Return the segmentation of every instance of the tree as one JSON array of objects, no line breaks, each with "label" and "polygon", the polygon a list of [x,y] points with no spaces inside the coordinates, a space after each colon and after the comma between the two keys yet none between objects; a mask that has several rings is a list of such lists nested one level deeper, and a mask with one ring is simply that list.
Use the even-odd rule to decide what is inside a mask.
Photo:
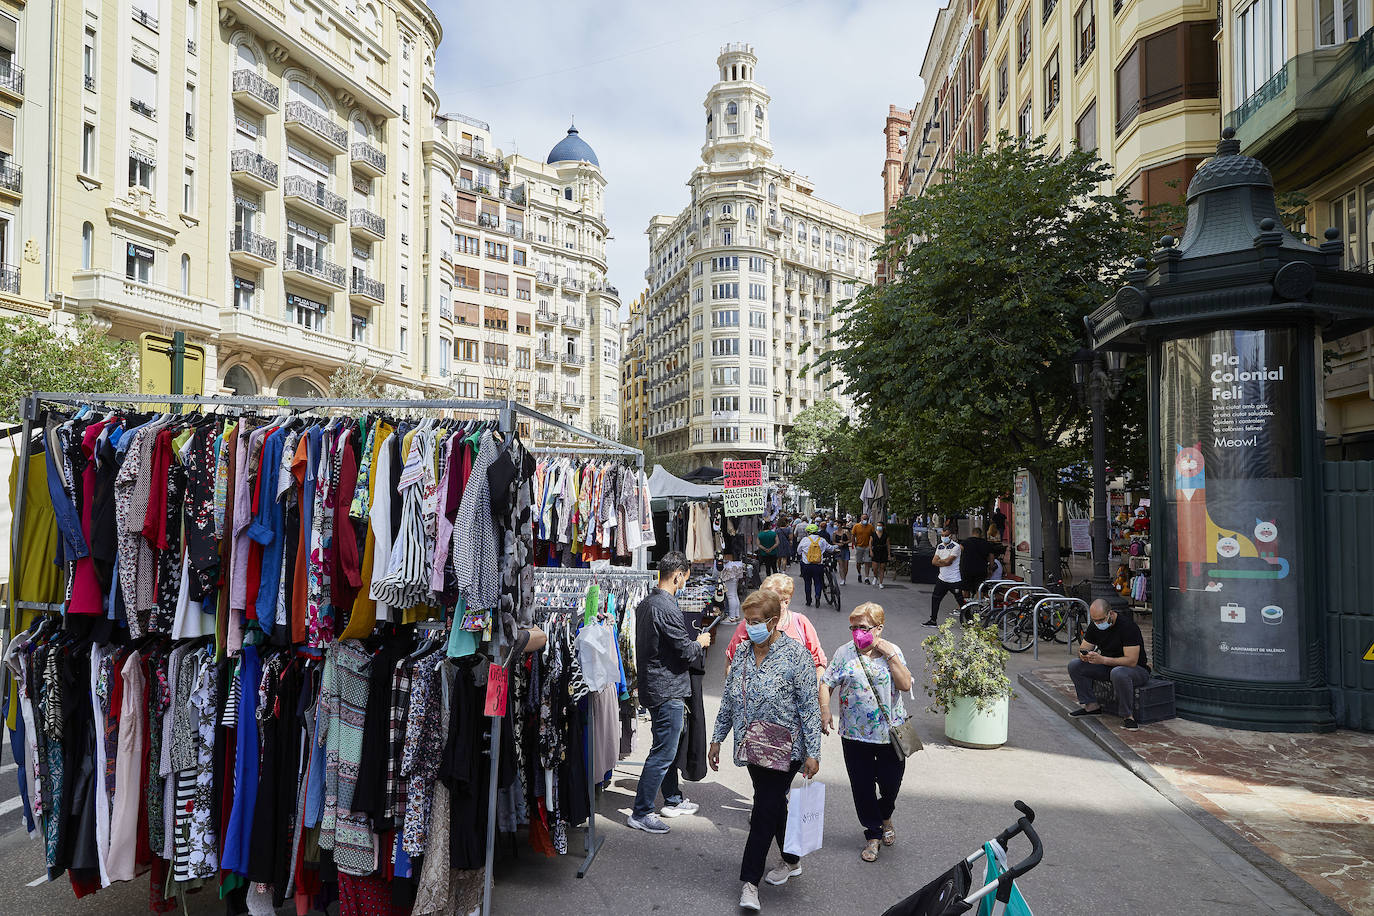
[{"label": "tree", "polygon": [[1061,157],[1047,154],[1043,137],[1019,145],[1003,132],[997,146],[959,157],[943,179],[918,198],[903,198],[888,216],[888,240],[874,256],[900,264],[894,281],[866,288],[845,308],[837,346],[829,354],[847,377],[847,389],[861,408],[871,410],[886,430],[911,445],[903,451],[926,491],[946,510],[981,505],[1008,486],[1017,468],[1029,468],[1039,484],[1047,561],[1058,567],[1057,501],[1066,488],[1060,471],[1085,460],[1084,416],[1073,389],[1071,356],[1084,344],[1084,317],[1111,295],[1133,256],[1146,252],[1155,223],[1139,214],[1124,191],[1111,192],[1111,169],[1090,153],[1076,148]]},{"label": "tree", "polygon": [[86,316],[79,316],[72,325],[63,327],[31,317],[0,318],[0,409],[10,420],[22,416],[22,398],[32,391],[138,392],[137,352],[130,342],[112,338]]},{"label": "tree", "polygon": [[328,379],[328,388],[330,397],[340,399],[372,399],[384,397],[384,385],[377,380],[380,369],[373,369],[360,362],[349,362],[334,371]]}]

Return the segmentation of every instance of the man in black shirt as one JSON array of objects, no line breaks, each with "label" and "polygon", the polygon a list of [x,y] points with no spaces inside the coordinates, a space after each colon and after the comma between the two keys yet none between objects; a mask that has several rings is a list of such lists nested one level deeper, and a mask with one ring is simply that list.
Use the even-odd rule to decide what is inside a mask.
[{"label": "man in black shirt", "polygon": [[1133,710],[1134,691],[1149,680],[1150,672],[1141,631],[1129,613],[1121,614],[1110,610],[1106,602],[1100,599],[1093,602],[1089,611],[1090,622],[1079,648],[1080,657],[1069,662],[1068,668],[1081,708],[1070,713],[1073,717],[1099,714],[1102,710],[1093,693],[1092,681],[1111,681],[1115,692],[1119,713],[1123,718],[1123,728],[1138,729]]},{"label": "man in black shirt", "polygon": [[[961,588],[964,593],[960,602],[967,602],[975,596],[979,588],[987,578],[990,557],[994,546],[983,537],[984,533],[982,527],[974,527],[972,536],[961,542],[962,548],[960,559]],[[966,615],[965,622],[969,619]]]}]

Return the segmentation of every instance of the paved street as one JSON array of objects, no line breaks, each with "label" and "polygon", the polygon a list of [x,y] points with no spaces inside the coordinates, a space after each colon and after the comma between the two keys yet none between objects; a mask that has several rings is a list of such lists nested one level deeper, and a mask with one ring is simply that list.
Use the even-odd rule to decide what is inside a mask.
[{"label": "paved street", "polygon": [[[827,785],[826,848],[806,859],[806,873],[782,889],[763,889],[764,909],[791,913],[878,914],[1013,821],[1012,801],[1021,798],[1035,808],[1046,851],[1044,863],[1020,884],[1035,911],[1056,914],[1296,914],[1310,912],[1032,697],[1018,697],[1013,703],[1009,746],[993,751],[959,749],[944,743],[941,719],[921,709],[919,720],[927,749],[910,761],[897,815],[899,842],[871,866],[858,860],[862,832],[857,830],[836,736],[826,738],[820,777]],[[524,848],[498,871],[496,913],[734,913],[738,892],[737,875],[749,810],[748,776],[726,762],[721,772],[688,789],[703,811],[672,822],[673,833],[659,838],[629,831],[622,823],[635,787],[635,769],[620,767],[600,806],[606,843],[586,880],[574,878],[580,855],[546,860]],[[76,902],[66,881],[30,886],[42,873],[41,847],[16,828],[0,834],[0,878],[10,890],[1,909],[8,916],[146,912],[147,877]],[[889,610],[887,636],[901,646],[918,673],[929,588],[909,585],[884,590],[852,585],[845,587],[846,609],[861,600],[877,600]],[[845,617],[823,610],[810,612],[827,648],[848,639]],[[713,649],[707,686],[708,716],[715,717],[724,651]],[[5,766],[0,803],[6,828],[15,825],[13,766]],[[219,912],[216,899],[205,893],[188,899],[190,913]],[[1035,666],[1029,654],[1013,658],[1014,673]],[[1047,646],[1040,664],[1064,651]],[[641,737],[635,760],[647,749]]]}]

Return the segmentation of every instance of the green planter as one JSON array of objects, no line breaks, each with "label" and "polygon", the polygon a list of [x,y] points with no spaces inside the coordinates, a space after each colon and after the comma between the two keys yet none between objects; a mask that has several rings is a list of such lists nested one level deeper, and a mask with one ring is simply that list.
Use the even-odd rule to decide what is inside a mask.
[{"label": "green planter", "polygon": [[953,700],[945,717],[945,736],[954,744],[961,747],[988,749],[999,747],[1006,743],[1008,735],[1009,698],[1003,697],[981,711],[977,709],[975,700],[968,698],[957,698]]}]

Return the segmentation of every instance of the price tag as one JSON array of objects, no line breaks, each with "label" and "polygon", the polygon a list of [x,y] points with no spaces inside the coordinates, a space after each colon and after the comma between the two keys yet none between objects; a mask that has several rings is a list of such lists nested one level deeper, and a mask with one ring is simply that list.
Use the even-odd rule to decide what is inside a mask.
[{"label": "price tag", "polygon": [[491,717],[501,717],[505,715],[507,703],[507,683],[508,675],[506,670],[503,666],[493,663],[489,667],[485,704],[485,715]]}]

